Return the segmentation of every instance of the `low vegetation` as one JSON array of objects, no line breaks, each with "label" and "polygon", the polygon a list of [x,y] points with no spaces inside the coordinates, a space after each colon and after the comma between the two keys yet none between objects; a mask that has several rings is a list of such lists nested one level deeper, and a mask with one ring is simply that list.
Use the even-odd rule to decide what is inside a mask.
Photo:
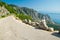
[{"label": "low vegetation", "polygon": [[50,27],[53,27],[55,31],[56,30],[59,30],[60,25],[52,24],[46,24]]},{"label": "low vegetation", "polygon": [[32,20],[32,17],[28,15],[26,15],[22,13],[18,14],[16,14],[16,18],[17,17],[22,20],[27,19],[28,20]]},{"label": "low vegetation", "polygon": [[[30,15],[26,15],[22,13],[17,13],[14,9],[14,8],[7,4],[3,2],[0,2],[0,6],[5,6],[5,7],[10,13],[11,14],[15,14],[15,16],[22,20],[26,19],[29,20],[27,19],[32,20],[32,17]],[[5,15],[0,16],[3,17],[5,17]],[[6,14],[6,16],[7,16],[7,15]]]}]

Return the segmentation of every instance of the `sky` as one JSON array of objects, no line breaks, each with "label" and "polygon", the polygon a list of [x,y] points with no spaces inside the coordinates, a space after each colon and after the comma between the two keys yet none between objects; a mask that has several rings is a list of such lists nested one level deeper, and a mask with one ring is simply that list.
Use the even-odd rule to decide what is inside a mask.
[{"label": "sky", "polygon": [[2,0],[5,2],[9,4],[14,4],[22,7],[26,7],[31,8],[38,11],[45,12],[58,13],[60,13],[60,0]]}]

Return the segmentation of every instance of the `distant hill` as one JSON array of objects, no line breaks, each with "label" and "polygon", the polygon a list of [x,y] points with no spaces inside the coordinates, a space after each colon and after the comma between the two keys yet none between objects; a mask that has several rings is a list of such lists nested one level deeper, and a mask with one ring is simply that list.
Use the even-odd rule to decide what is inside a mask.
[{"label": "distant hill", "polygon": [[45,19],[51,22],[51,19],[49,15],[47,14],[43,14],[36,11],[36,10],[25,7],[19,7],[15,5],[10,5],[12,8],[13,6],[13,8],[16,12],[20,14],[20,13],[24,13],[25,15],[29,15],[34,19],[32,20],[38,21],[42,20],[44,17],[47,18]]}]

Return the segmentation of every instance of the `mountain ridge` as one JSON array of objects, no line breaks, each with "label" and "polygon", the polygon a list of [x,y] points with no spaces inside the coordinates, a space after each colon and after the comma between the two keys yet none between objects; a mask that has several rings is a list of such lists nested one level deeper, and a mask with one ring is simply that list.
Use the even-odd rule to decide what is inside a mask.
[{"label": "mountain ridge", "polygon": [[49,23],[53,23],[49,15],[47,14],[43,14],[33,9],[32,9],[25,7],[21,7],[16,5],[10,4],[8,4],[4,2],[0,2],[0,6],[4,6],[10,13],[10,14],[15,13],[15,14],[19,14],[23,13],[25,15],[31,16],[31,18],[35,21],[39,21],[37,22],[41,21],[45,16],[45,18],[48,24]]}]

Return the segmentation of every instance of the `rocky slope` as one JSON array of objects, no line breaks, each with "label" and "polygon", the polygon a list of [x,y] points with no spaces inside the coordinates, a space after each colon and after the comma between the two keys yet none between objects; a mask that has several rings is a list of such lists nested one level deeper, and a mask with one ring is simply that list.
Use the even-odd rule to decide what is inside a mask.
[{"label": "rocky slope", "polygon": [[47,15],[40,13],[39,14],[36,10],[25,7],[19,7],[15,5],[11,5],[9,6],[13,7],[14,10],[18,13],[24,13],[24,14],[32,16],[33,20],[38,21],[42,20],[45,16],[45,18],[46,20],[51,21],[51,18]]},{"label": "rocky slope", "polygon": [[[46,21],[48,25],[48,26],[51,26],[51,27],[54,26],[55,27],[55,25],[53,24],[54,23],[51,19],[49,15],[40,13],[39,12],[33,9],[31,9],[26,7],[19,7],[20,6],[12,5],[12,4],[6,4],[5,2],[0,2],[0,7],[2,7],[0,8],[0,15],[3,15],[4,14],[5,15],[11,14],[14,13],[14,14],[24,14],[24,15],[29,15],[27,16],[29,18],[28,16],[31,16],[34,21],[38,21],[38,22],[45,18]],[[19,15],[22,16],[22,15]],[[1,9],[2,8],[2,9]],[[3,11],[3,12],[2,11]],[[2,13],[1,13],[2,12]],[[51,25],[52,24],[52,25]]]},{"label": "rocky slope", "polygon": [[39,21],[45,18],[48,23],[52,23],[52,21],[49,15],[44,14],[40,13],[37,11],[36,10],[25,7],[20,7],[15,5],[9,4],[4,3],[6,2],[0,2],[1,9],[3,7],[7,10],[5,10],[4,14],[8,14],[6,13],[10,12],[10,14],[13,13],[19,14],[23,13],[23,14],[31,16],[34,21]]},{"label": "rocky slope", "polygon": [[43,19],[45,17],[46,20],[51,21],[51,18],[47,15],[42,14],[37,12],[36,10],[25,7],[21,7],[14,5],[10,4],[12,5],[7,4],[3,2],[0,2],[0,6],[4,6],[10,13],[16,13],[21,14],[22,13],[26,15],[30,15],[34,21],[39,21]]}]

